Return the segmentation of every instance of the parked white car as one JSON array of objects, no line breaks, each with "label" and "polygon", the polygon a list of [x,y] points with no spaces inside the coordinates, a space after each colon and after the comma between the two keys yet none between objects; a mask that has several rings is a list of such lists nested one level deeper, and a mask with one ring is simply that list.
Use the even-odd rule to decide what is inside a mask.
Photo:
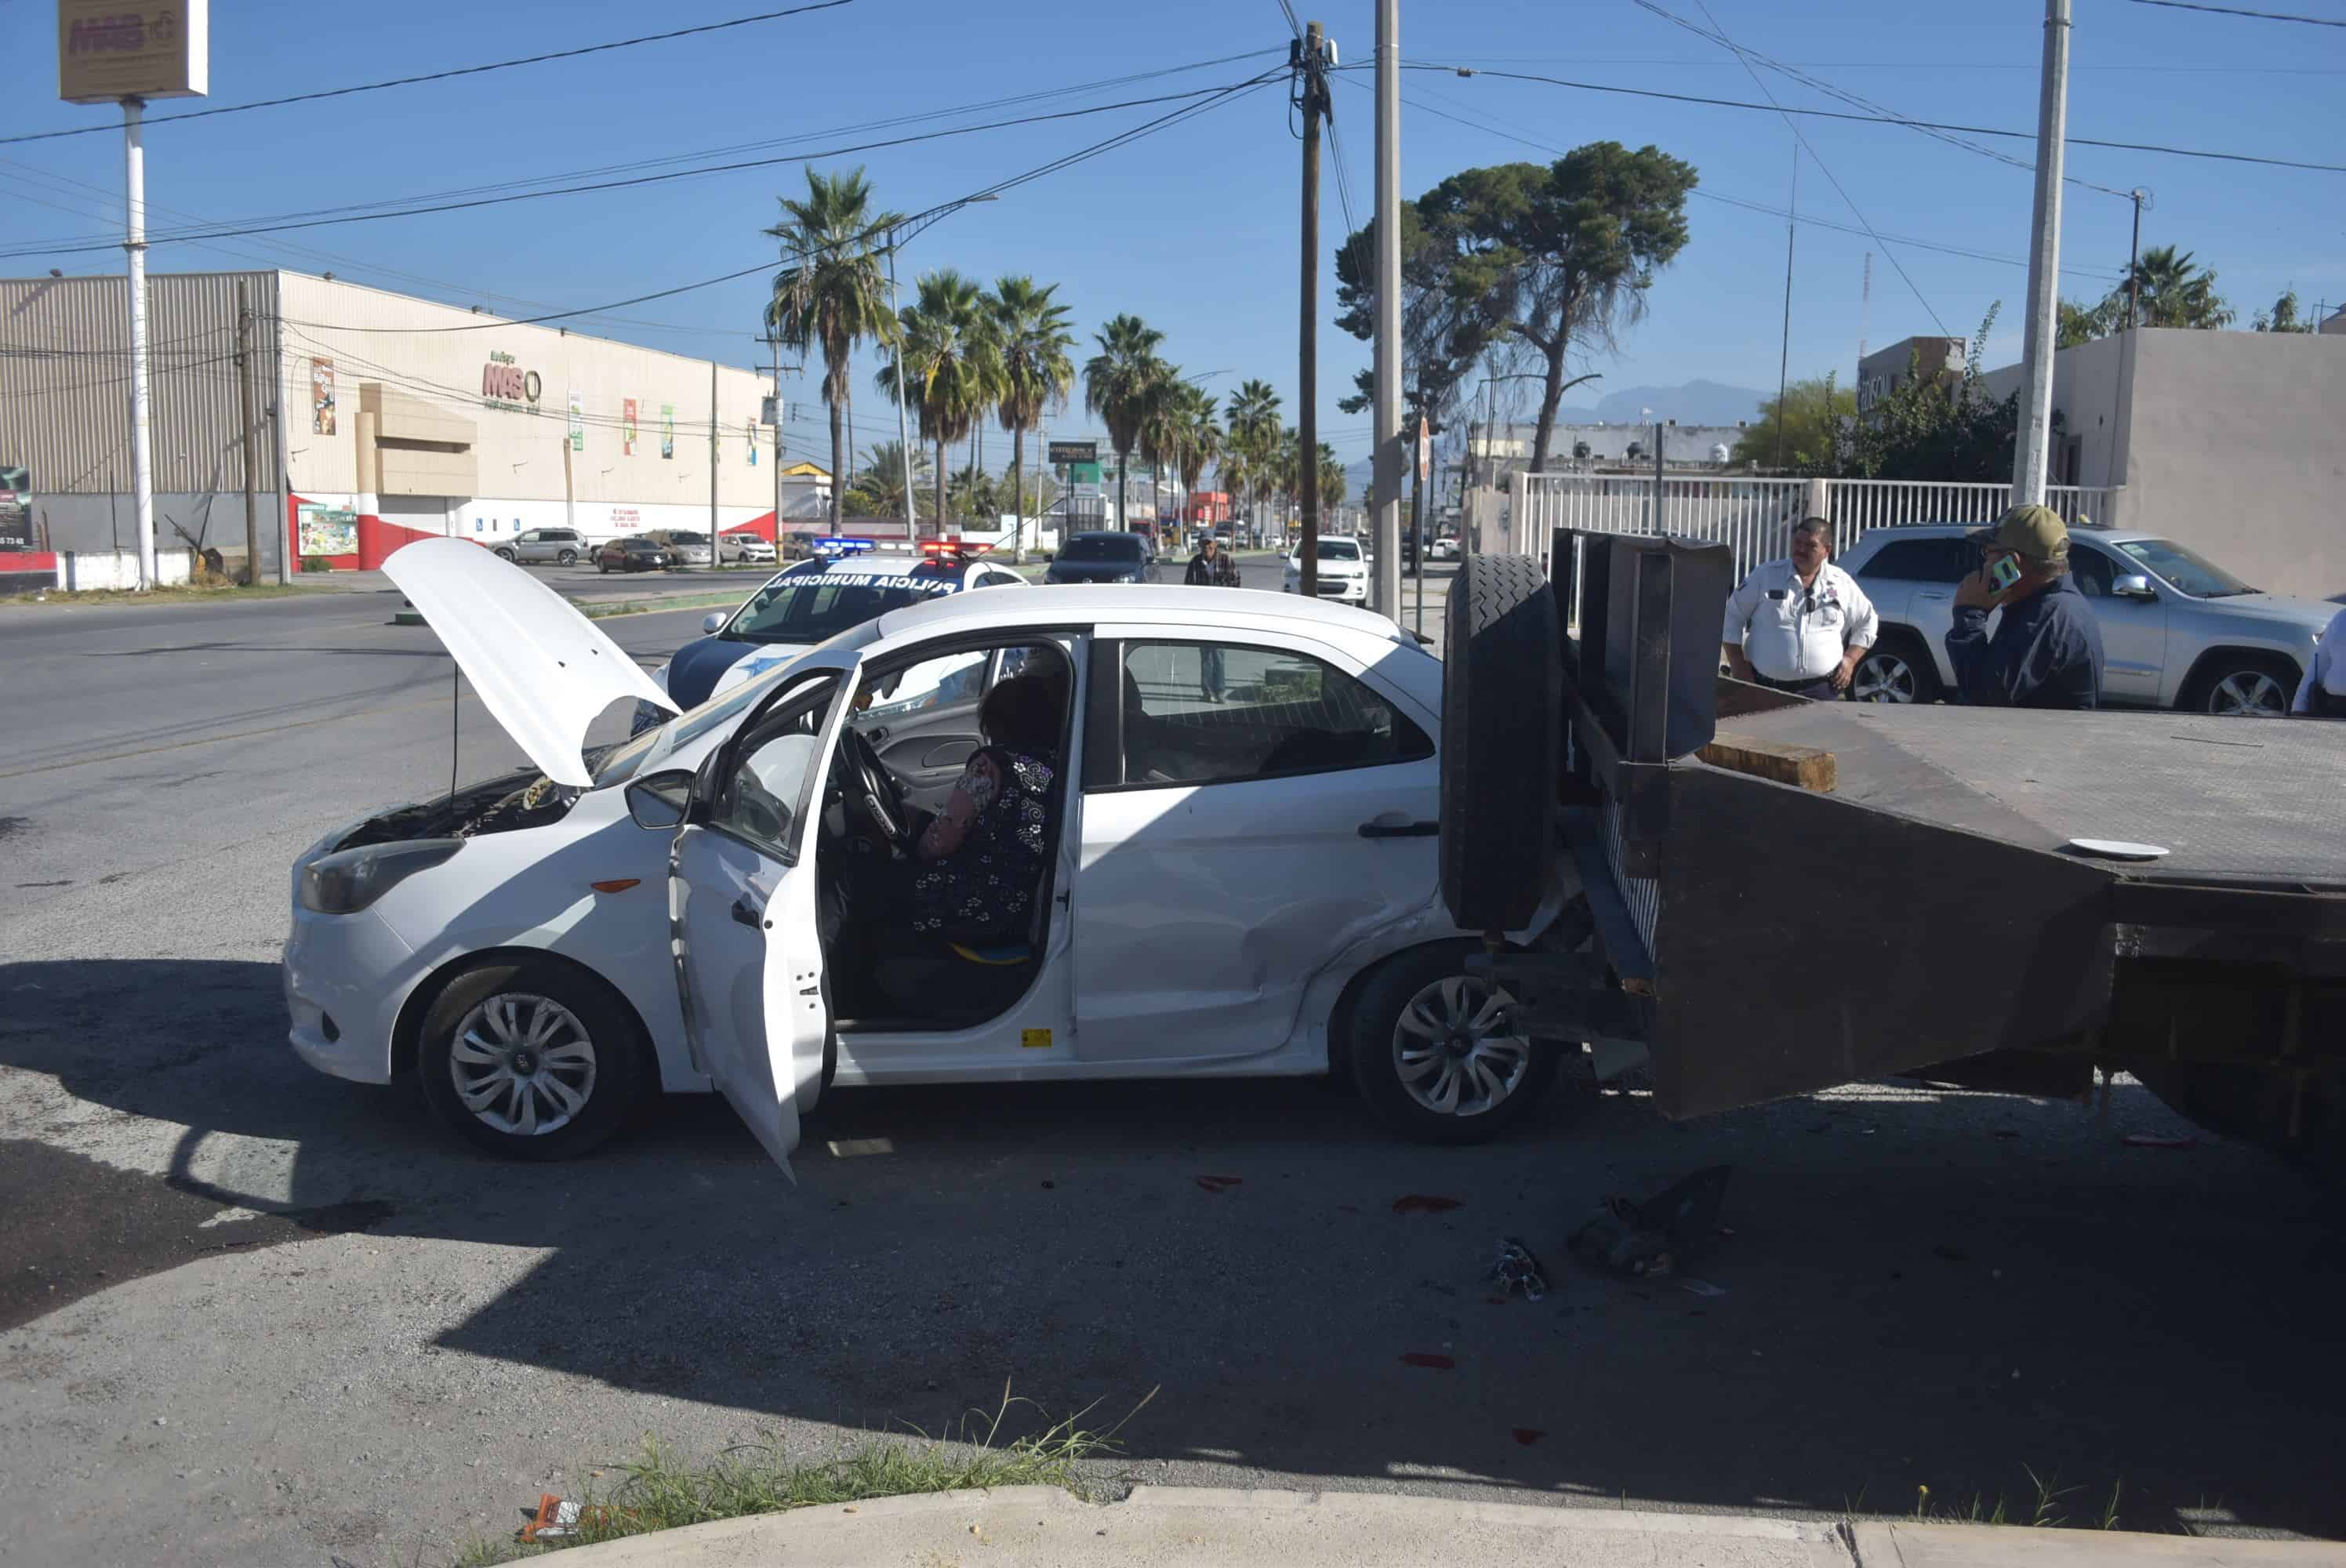
[{"label": "parked white car", "polygon": [[[1391,1122],[1423,1138],[1464,1142],[1511,1124],[1553,1080],[1561,1052],[1515,1034],[1508,998],[1462,970],[1474,943],[1449,921],[1436,890],[1441,666],[1386,620],[1332,606],[1184,587],[1072,587],[1050,594],[955,594],[869,621],[615,748],[584,748],[587,728],[616,702],[666,700],[603,632],[522,571],[460,541],[424,540],[394,553],[385,571],[434,626],[536,769],[374,816],[321,840],[297,860],[284,973],[295,1053],[318,1070],[368,1084],[412,1074],[449,1125],[483,1147],[525,1157],[566,1157],[602,1141],[645,1092],[721,1089],[774,1157],[785,1160],[824,1085],[1345,1072]],[[1029,941],[990,951],[933,953],[908,977],[861,958],[895,935],[834,913],[863,869],[894,863],[909,840],[908,807],[938,805],[978,746],[975,694],[1015,673],[1053,681],[1066,759]],[[958,699],[906,706],[887,688],[940,690],[959,672]],[[1549,925],[1566,897],[1556,887],[1521,941]],[[1225,700],[1204,699],[1209,655]]]},{"label": "parked white car", "polygon": [[[2276,716],[2286,712],[2320,636],[2335,612],[2327,604],[2256,590],[2180,544],[2140,532],[2079,527],[2070,533],[2070,572],[2100,626],[2105,654],[2102,701],[2114,705],[2187,708],[2212,713]],[[1931,524],[1873,528],[1837,559],[1872,600],[1882,623],[1877,641],[1852,675],[1852,691],[1858,700],[1930,703],[1954,687],[1954,674],[1944,647],[1954,585],[1979,565],[1966,526]]]},{"label": "parked white car", "polygon": [[1436,561],[1454,561],[1459,558],[1459,543],[1456,537],[1444,535],[1433,540],[1428,548],[1429,560]]},{"label": "parked white car", "polygon": [[721,564],[773,563],[777,558],[777,552],[773,544],[753,534],[728,532],[716,535],[716,558]]},{"label": "parked white car", "polygon": [[[1342,604],[1365,606],[1368,600],[1372,561],[1358,539],[1341,535],[1321,535],[1316,541],[1316,596]],[[1300,545],[1285,563],[1282,591],[1292,595],[1300,593],[1302,560]]]}]

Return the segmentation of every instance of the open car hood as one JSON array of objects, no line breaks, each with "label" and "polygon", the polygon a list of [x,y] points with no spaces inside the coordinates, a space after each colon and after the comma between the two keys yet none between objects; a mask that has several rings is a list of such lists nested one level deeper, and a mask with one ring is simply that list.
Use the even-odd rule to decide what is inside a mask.
[{"label": "open car hood", "polygon": [[587,729],[614,703],[633,697],[673,713],[679,710],[639,666],[572,605],[522,569],[466,540],[451,537],[410,543],[386,557],[382,570],[440,637],[489,711],[539,769],[556,783],[583,788],[593,782],[583,755]]}]

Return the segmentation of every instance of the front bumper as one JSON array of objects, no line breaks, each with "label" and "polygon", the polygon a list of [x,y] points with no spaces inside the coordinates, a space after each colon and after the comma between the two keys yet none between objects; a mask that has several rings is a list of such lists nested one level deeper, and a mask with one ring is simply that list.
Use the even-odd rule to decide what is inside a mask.
[{"label": "front bumper", "polygon": [[387,1084],[392,1079],[392,1035],[400,1004],[418,977],[416,953],[371,909],[350,915],[322,915],[296,903],[283,956],[284,988],[291,1023],[288,1037],[297,1055],[315,1070],[353,1082]]}]

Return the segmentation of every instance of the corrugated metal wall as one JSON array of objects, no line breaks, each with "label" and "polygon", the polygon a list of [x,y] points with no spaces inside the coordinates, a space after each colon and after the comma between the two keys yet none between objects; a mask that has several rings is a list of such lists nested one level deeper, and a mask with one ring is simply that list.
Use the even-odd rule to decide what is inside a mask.
[{"label": "corrugated metal wall", "polygon": [[[26,467],[36,494],[95,494],[130,489],[127,278],[115,276],[0,281],[0,463]],[[254,316],[255,487],[270,496],[278,489],[277,439],[268,417],[276,342],[278,273],[155,274],[148,279],[149,361],[153,399],[151,447],[156,493],[235,493],[242,491],[241,415],[236,379],[237,284],[243,280]]]}]

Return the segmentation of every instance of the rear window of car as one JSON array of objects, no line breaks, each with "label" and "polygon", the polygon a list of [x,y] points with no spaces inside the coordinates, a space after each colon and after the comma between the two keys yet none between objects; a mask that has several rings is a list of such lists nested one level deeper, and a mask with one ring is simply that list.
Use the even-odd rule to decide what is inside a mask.
[{"label": "rear window of car", "polygon": [[1961,581],[1974,568],[1975,549],[1964,538],[1943,538],[1900,540],[1882,545],[1855,574],[1862,579],[1884,579],[1950,584]]},{"label": "rear window of car", "polygon": [[1059,554],[1059,559],[1073,561],[1129,561],[1141,559],[1143,553],[1141,541],[1137,535],[1111,534],[1081,534],[1070,538]]}]

